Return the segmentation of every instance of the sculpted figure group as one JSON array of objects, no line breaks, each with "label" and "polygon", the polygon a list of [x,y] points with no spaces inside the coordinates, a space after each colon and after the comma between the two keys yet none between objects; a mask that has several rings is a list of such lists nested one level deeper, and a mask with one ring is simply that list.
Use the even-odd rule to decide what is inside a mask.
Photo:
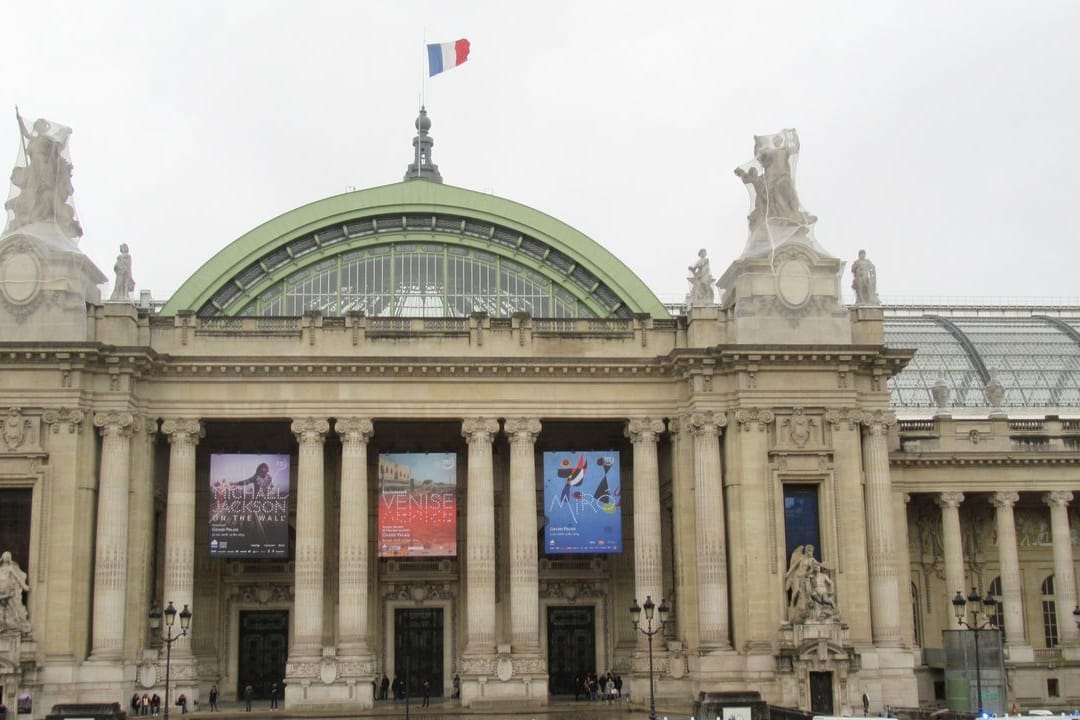
[{"label": "sculpted figure group", "polygon": [[785,578],[785,589],[788,594],[789,620],[794,623],[815,622],[824,622],[836,619],[835,588],[830,572],[814,556],[814,545],[809,544],[798,547],[793,551]]}]

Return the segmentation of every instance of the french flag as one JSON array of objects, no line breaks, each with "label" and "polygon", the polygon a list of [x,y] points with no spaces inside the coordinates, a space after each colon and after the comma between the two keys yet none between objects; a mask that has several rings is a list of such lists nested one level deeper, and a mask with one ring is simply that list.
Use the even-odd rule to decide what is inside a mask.
[{"label": "french flag", "polygon": [[430,77],[463,64],[468,58],[471,43],[466,39],[460,39],[454,42],[431,44],[427,45],[429,72]]}]

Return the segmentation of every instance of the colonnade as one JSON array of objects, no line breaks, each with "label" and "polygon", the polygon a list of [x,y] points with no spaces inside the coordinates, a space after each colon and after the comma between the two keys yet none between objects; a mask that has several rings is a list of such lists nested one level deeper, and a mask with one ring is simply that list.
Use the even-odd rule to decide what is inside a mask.
[{"label": "colonnade", "polygon": [[[1019,494],[1010,490],[990,493],[989,502],[994,508],[1000,571],[1002,615],[1006,632],[1006,643],[1015,657],[1021,655],[1030,644],[1025,632],[1019,557],[1013,508],[1019,500]],[[1059,640],[1062,645],[1074,645],[1080,637],[1072,613],[1077,601],[1072,544],[1067,507],[1074,497],[1070,491],[1056,491],[1043,494],[1041,501],[1049,507],[1053,556],[1055,600]],[[949,594],[958,590],[964,593],[974,583],[966,583],[964,575],[964,553],[959,508],[966,498],[962,492],[946,491],[934,498],[941,511],[945,579]]]}]

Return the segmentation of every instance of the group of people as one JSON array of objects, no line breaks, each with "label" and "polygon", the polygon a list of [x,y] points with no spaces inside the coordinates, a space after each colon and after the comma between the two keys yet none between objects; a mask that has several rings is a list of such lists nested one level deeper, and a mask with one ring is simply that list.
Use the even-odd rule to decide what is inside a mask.
[{"label": "group of people", "polygon": [[590,671],[583,676],[575,678],[575,700],[580,700],[583,696],[590,701],[605,701],[610,704],[621,698],[623,683],[621,676],[610,671],[605,675],[598,675]]},{"label": "group of people", "polygon": [[[375,699],[380,700],[389,700],[391,695],[395,701],[402,701],[406,699],[408,690],[406,681],[395,675],[392,682],[385,673],[381,678],[375,685]],[[421,683],[421,706],[426,707],[430,705],[431,687],[430,679],[425,678]],[[454,685],[454,698],[460,697],[460,679],[456,674],[453,681]]]},{"label": "group of people", "polygon": [[156,693],[150,695],[145,693],[140,696],[136,691],[131,698],[131,710],[133,715],[150,715],[157,716],[160,714],[161,702],[161,697]]}]

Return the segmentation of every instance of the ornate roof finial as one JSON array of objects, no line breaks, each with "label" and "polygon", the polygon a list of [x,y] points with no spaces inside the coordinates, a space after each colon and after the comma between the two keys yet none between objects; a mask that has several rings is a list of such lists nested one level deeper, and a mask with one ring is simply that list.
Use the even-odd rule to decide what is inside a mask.
[{"label": "ornate roof finial", "polygon": [[426,107],[422,106],[415,122],[417,133],[413,140],[414,152],[414,160],[408,167],[404,179],[408,180],[417,178],[442,183],[442,179],[437,166],[432,161],[431,149],[434,143],[432,138],[427,134],[431,126],[431,122],[427,115]]}]

